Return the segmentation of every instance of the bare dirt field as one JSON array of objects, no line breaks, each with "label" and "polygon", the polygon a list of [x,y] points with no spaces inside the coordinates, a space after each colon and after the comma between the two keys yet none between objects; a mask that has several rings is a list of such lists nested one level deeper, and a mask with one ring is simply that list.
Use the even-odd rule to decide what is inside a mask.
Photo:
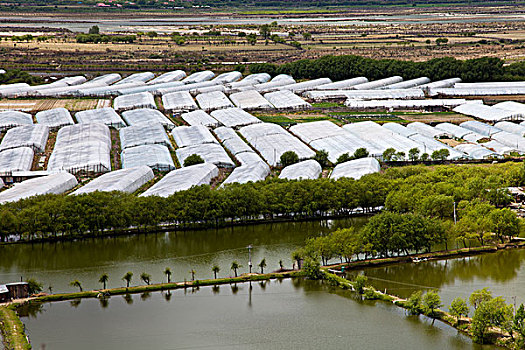
[{"label": "bare dirt field", "polygon": [[103,99],[30,99],[26,100],[12,99],[0,99],[0,110],[19,110],[27,112],[37,112],[50,109],[63,107],[73,112],[90,109],[106,107],[111,106],[111,101]]}]

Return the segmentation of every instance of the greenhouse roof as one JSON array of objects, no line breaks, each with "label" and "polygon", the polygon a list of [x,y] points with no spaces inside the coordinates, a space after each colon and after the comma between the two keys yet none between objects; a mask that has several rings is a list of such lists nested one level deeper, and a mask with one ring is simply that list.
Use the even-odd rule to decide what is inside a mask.
[{"label": "greenhouse roof", "polygon": [[364,158],[353,160],[338,164],[334,169],[329,178],[338,179],[343,177],[352,178],[358,180],[363,176],[368,174],[375,173],[380,171],[380,165],[378,161],[374,158],[368,157],[370,158]]},{"label": "greenhouse roof", "polygon": [[169,130],[174,129],[175,125],[172,121],[159,111],[155,109],[134,109],[136,110],[127,111],[122,113],[122,117],[128,125],[133,126],[138,124],[149,123],[159,123]]},{"label": "greenhouse roof", "polygon": [[254,124],[261,123],[261,121],[247,112],[239,108],[228,108],[226,109],[218,110],[211,112],[211,116],[217,120],[223,125],[227,127],[237,127],[249,125]]},{"label": "greenhouse roof", "polygon": [[76,113],[75,117],[78,123],[102,123],[110,127],[118,129],[126,126],[124,122],[114,109],[110,107],[106,107],[104,108],[96,109],[81,111]]},{"label": "greenhouse roof", "polygon": [[196,110],[191,112],[181,114],[181,118],[187,123],[191,126],[195,126],[200,125],[208,127],[216,127],[220,125],[220,123],[216,119],[212,117],[207,113],[202,110]]},{"label": "greenhouse roof", "polygon": [[38,195],[51,194],[61,194],[73,188],[78,184],[76,179],[72,174],[61,172],[54,174],[28,180],[15,184],[15,186],[0,193],[0,204],[8,202],[15,202],[21,199],[27,198]]},{"label": "greenhouse roof", "polygon": [[200,156],[206,163],[210,163],[214,164],[219,167],[234,167],[235,163],[231,159],[223,148],[219,144],[215,143],[206,143],[204,144],[198,144],[181,148],[176,149],[176,155],[179,162],[182,165],[186,159],[188,157],[195,154]]},{"label": "greenhouse roof", "polygon": [[15,171],[27,171],[31,170],[32,165],[34,156],[34,153],[32,149],[28,147],[21,147],[17,148],[0,151],[0,174],[9,173]]},{"label": "greenhouse roof", "polygon": [[46,125],[29,125],[13,128],[7,131],[0,144],[0,151],[20,147],[29,147],[38,152],[44,152],[45,150],[49,134],[49,129]]},{"label": "greenhouse roof", "polygon": [[122,169],[106,173],[94,179],[84,186],[72,193],[74,195],[78,195],[87,193],[91,193],[96,191],[105,192],[117,191],[129,193],[133,193],[149,181],[154,178],[154,173],[147,165],[134,168]]},{"label": "greenhouse roof", "polygon": [[48,126],[52,130],[58,129],[63,126],[70,125],[74,124],[73,118],[68,110],[64,108],[57,108],[43,111],[36,113],[36,117],[37,123]]},{"label": "greenhouse roof", "polygon": [[124,149],[121,153],[122,167],[123,169],[134,168],[142,166],[146,166],[161,171],[169,171],[175,169],[175,166],[169,150],[165,145],[157,144],[148,144]]},{"label": "greenhouse roof", "polygon": [[152,94],[148,92],[141,92],[139,93],[129,94],[116,97],[114,100],[114,107],[116,111],[123,111],[141,108],[147,108],[156,109],[156,104],[154,98]]},{"label": "greenhouse roof", "polygon": [[120,129],[119,134],[120,135],[121,149],[124,149],[141,145],[152,144],[161,144],[173,149],[173,147],[163,127],[160,123],[152,122],[154,123],[144,123]]},{"label": "greenhouse roof", "polygon": [[201,125],[195,126],[180,126],[173,129],[171,133],[177,146],[180,147],[193,146],[193,145],[209,143],[219,143],[216,139],[209,130],[209,129]]},{"label": "greenhouse roof", "polygon": [[284,168],[279,176],[281,178],[290,180],[313,179],[317,179],[321,175],[322,169],[321,165],[315,160],[311,159],[290,165]]}]

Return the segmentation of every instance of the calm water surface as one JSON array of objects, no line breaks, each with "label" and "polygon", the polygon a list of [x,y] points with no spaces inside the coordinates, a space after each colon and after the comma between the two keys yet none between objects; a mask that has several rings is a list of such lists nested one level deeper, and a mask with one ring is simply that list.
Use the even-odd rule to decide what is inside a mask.
[{"label": "calm water surface", "polygon": [[142,271],[151,274],[153,283],[166,280],[163,272],[166,267],[171,267],[173,282],[191,278],[190,270],[195,268],[197,280],[214,277],[211,268],[215,263],[221,267],[220,276],[229,276],[233,273],[230,269],[232,261],[237,260],[242,266],[239,272],[247,272],[248,260],[248,245],[253,245],[252,258],[255,267],[265,257],[268,271],[279,269],[279,260],[283,260],[285,267],[292,268],[291,253],[303,244],[307,237],[316,236],[341,227],[364,225],[365,217],[340,220],[311,222],[285,223],[239,227],[215,230],[178,232],[108,238],[93,239],[71,242],[0,246],[0,283],[32,277],[44,283],[45,290],[51,285],[54,292],[75,290],[68,284],[73,280],[78,279],[85,289],[101,288],[98,279],[103,272],[109,275],[109,287],[117,287],[125,285],[121,278],[128,271],[133,272],[135,280],[132,284],[142,283],[138,279]]},{"label": "calm water surface", "polygon": [[35,349],[196,349],[482,349],[455,330],[439,323],[432,325],[429,319],[405,315],[399,308],[383,303],[368,303],[355,300],[353,293],[330,289],[312,281],[285,280],[281,282],[258,283],[240,284],[236,287],[225,285],[215,290],[211,287],[202,287],[197,292],[177,290],[167,299],[166,294],[154,293],[144,296],[135,295],[126,299],[121,296],[111,297],[104,305],[98,300],[83,300],[79,303],[61,302],[44,305],[40,311],[31,310],[32,316],[23,318]]}]

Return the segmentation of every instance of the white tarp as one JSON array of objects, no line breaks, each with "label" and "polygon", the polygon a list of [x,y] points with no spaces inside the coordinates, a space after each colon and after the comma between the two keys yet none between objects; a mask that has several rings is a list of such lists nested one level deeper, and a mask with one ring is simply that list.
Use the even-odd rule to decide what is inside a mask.
[{"label": "white tarp", "polygon": [[20,147],[30,147],[36,152],[44,152],[45,150],[49,134],[49,129],[46,125],[29,125],[13,128],[7,131],[0,145],[0,151]]},{"label": "white tarp", "polygon": [[152,144],[159,144],[164,145],[170,148],[173,148],[168,136],[160,123],[152,122],[154,123],[144,123],[120,129],[119,134],[120,135],[121,149],[124,149],[141,145]]},{"label": "white tarp", "polygon": [[140,166],[140,167],[116,170],[102,175],[89,182],[89,183],[72,193],[72,195],[77,195],[95,192],[95,191],[106,192],[117,191],[129,193],[133,193],[146,183],[154,178],[154,172],[147,166]]},{"label": "white tarp", "polygon": [[82,124],[89,123],[102,123],[110,127],[118,129],[127,126],[118,114],[117,114],[113,108],[109,107],[104,108],[96,109],[81,111],[76,113],[75,117],[78,123]]},{"label": "white tarp", "polygon": [[74,175],[63,172],[27,180],[16,184],[15,186],[0,193],[0,204],[8,202],[16,202],[16,201],[38,195],[51,194],[61,194],[75,187],[78,183]]},{"label": "white tarp", "polygon": [[156,109],[156,104],[154,98],[152,94],[148,92],[141,92],[139,93],[129,94],[116,97],[114,100],[114,107],[116,111],[123,111],[142,108],[147,108]]},{"label": "white tarp", "polygon": [[364,158],[353,160],[338,164],[334,169],[330,177],[331,178],[336,180],[343,177],[352,178],[356,180],[360,179],[363,176],[368,174],[375,173],[380,171],[380,165],[378,161],[374,158],[368,157],[370,158]]},{"label": "white tarp", "polygon": [[169,130],[173,129],[175,126],[175,124],[163,114],[159,111],[155,109],[137,109],[135,110],[127,111],[122,113],[122,117],[126,122],[129,126],[146,123],[159,123]]},{"label": "white tarp", "polygon": [[168,148],[164,145],[158,144],[148,144],[124,149],[121,153],[122,167],[123,169],[139,167],[140,166],[148,166],[153,169],[161,171],[169,171],[175,169],[174,163]]},{"label": "white tarp", "polygon": [[228,127],[237,127],[249,125],[254,124],[261,123],[261,121],[247,112],[239,108],[229,108],[211,112],[211,116],[217,120],[221,124]]},{"label": "white tarp", "polygon": [[187,123],[191,126],[195,126],[200,125],[208,127],[216,127],[220,125],[219,121],[212,117],[207,113],[202,110],[197,110],[190,112],[181,114],[181,118]]},{"label": "white tarp", "polygon": [[56,109],[47,110],[36,113],[35,117],[38,124],[46,125],[53,131],[58,129],[63,126],[70,125],[74,124],[73,118],[68,110],[64,108],[54,108]]},{"label": "white tarp", "polygon": [[198,107],[190,93],[187,91],[177,91],[179,92],[174,92],[166,94],[162,96],[162,102],[164,109],[173,113],[176,113],[188,111],[192,111],[198,109]]},{"label": "white tarp", "polygon": [[284,168],[278,178],[292,180],[317,179],[321,175],[322,169],[321,165],[315,160],[311,159],[290,165]]}]

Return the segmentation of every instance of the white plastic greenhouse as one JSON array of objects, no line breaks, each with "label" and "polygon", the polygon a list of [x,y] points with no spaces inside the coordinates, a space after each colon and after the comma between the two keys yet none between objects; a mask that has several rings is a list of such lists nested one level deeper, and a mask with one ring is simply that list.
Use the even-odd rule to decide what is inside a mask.
[{"label": "white plastic greenhouse", "polygon": [[255,182],[264,180],[270,173],[270,169],[267,164],[262,161],[257,161],[259,162],[254,162],[235,168],[232,172],[226,179],[223,183],[223,185],[234,183],[238,183],[242,184],[250,182]]},{"label": "white plastic greenhouse", "polygon": [[202,88],[216,86],[220,86],[222,85],[217,85],[216,82],[206,81],[202,82],[188,84],[185,84],[176,86],[159,88],[153,91],[154,95],[162,95],[173,92],[182,91],[190,91]]},{"label": "white plastic greenhouse", "polygon": [[308,91],[304,93],[304,97],[317,101],[337,100],[346,99],[374,100],[389,99],[424,99],[425,95],[422,90],[414,89],[402,89],[400,90],[339,90],[317,91]]},{"label": "white plastic greenhouse", "polygon": [[442,109],[447,109],[456,107],[467,102],[465,99],[434,99],[402,100],[370,100],[366,101],[353,99],[348,99],[345,103],[346,106],[353,109],[433,109],[437,108]]},{"label": "white plastic greenhouse", "polygon": [[227,127],[222,126],[215,129],[214,128],[214,132],[219,140],[222,142],[229,139],[238,137],[240,138],[237,134],[233,128]]},{"label": "white plastic greenhouse", "polygon": [[77,195],[95,192],[96,191],[105,192],[118,191],[128,193],[133,193],[146,183],[154,178],[154,172],[147,166],[142,166],[140,167],[116,170],[102,175],[89,182],[88,184],[73,192],[72,195]]},{"label": "white plastic greenhouse", "polygon": [[6,130],[15,127],[25,125],[29,125],[33,124],[33,119],[31,114],[21,112],[17,111],[0,111],[0,131]]},{"label": "white plastic greenhouse", "polygon": [[308,90],[312,90],[318,88],[318,87],[323,85],[332,83],[331,79],[327,78],[320,78],[307,81],[292,84],[279,87],[279,90],[286,90],[290,91],[294,93],[301,93]]},{"label": "white plastic greenhouse", "polygon": [[109,107],[104,108],[96,109],[81,111],[76,113],[75,117],[78,123],[84,124],[91,123],[102,123],[110,127],[118,129],[127,126],[118,114],[117,114],[113,108]]},{"label": "white plastic greenhouse", "polygon": [[124,169],[140,167],[141,166],[146,166],[161,171],[169,171],[175,169],[175,166],[169,150],[165,145],[157,144],[148,144],[124,149],[121,153],[122,168]]},{"label": "white plastic greenhouse", "polygon": [[356,85],[352,87],[352,89],[361,90],[365,90],[378,89],[382,87],[388,86],[403,81],[403,78],[399,76],[395,76],[387,78],[386,78],[365,83]]},{"label": "white plastic greenhouse", "polygon": [[97,173],[111,171],[110,153],[111,147],[111,141],[109,129],[106,125],[98,123],[91,123],[89,124],[81,124],[66,126],[60,129],[57,136],[54,150],[49,159],[48,170],[64,170],[73,173],[81,171],[93,172]]},{"label": "white plastic greenhouse", "polygon": [[192,187],[206,184],[210,184],[212,179],[219,175],[219,169],[214,164],[209,163],[199,164],[174,170],[169,173],[149,189],[139,196],[153,196],[168,197],[173,194],[180,191],[186,190]]},{"label": "white plastic greenhouse", "polygon": [[519,153],[520,151],[516,148],[505,145],[495,140],[491,140],[491,141],[483,143],[483,147],[487,148],[491,150],[492,150],[498,154],[503,155],[508,155],[512,153]]},{"label": "white plastic greenhouse", "polygon": [[191,92],[185,91],[177,91],[179,92],[174,92],[166,94],[162,96],[162,103],[165,110],[172,113],[177,113],[191,111],[198,109],[198,107],[190,93]]},{"label": "white plastic greenhouse", "polygon": [[419,122],[414,122],[407,125],[407,128],[412,130],[422,135],[432,138],[451,138],[454,136],[453,135],[449,133],[439,129],[437,129],[427,124],[426,124]]},{"label": "white plastic greenhouse", "polygon": [[168,147],[169,148],[173,148],[168,136],[160,123],[152,122],[154,123],[146,123],[138,124],[120,129],[119,134],[120,135],[121,149],[124,149],[141,145],[152,144],[160,144]]},{"label": "white plastic greenhouse", "polygon": [[395,122],[390,122],[383,124],[382,127],[398,134],[399,134],[404,137],[410,138],[410,136],[417,134],[417,131],[410,129]]},{"label": "white plastic greenhouse", "polygon": [[207,70],[206,71],[202,71],[194,73],[188,76],[181,81],[186,84],[190,84],[202,82],[211,80],[215,75],[216,74],[211,71]]},{"label": "white plastic greenhouse", "polygon": [[212,92],[216,92],[216,91],[225,93],[226,89],[223,85],[210,85],[212,86],[207,86],[197,87],[191,88],[189,91],[192,96],[198,96],[196,95]]},{"label": "white plastic greenhouse", "polygon": [[248,90],[234,93],[229,96],[231,100],[237,107],[248,110],[263,110],[275,108],[257,91],[255,90]]},{"label": "white plastic greenhouse", "polygon": [[177,146],[181,148],[194,145],[210,143],[214,143],[218,144],[218,142],[209,130],[209,129],[201,125],[195,126],[180,126],[173,129],[171,133]]},{"label": "white plastic greenhouse", "polygon": [[422,145],[419,147],[421,155],[425,153],[431,156],[433,152],[445,149],[449,150],[449,156],[446,158],[453,160],[459,159],[466,158],[465,154],[456,150],[455,149],[444,144],[432,138],[418,133],[414,135],[410,136],[410,139]]},{"label": "white plastic greenhouse", "polygon": [[128,125],[133,126],[138,124],[149,123],[159,123],[169,130],[173,129],[175,126],[175,124],[159,111],[155,109],[137,109],[135,110],[127,111],[122,113],[122,117]]},{"label": "white plastic greenhouse", "polygon": [[252,148],[247,145],[233,129],[225,127],[222,127],[215,129],[215,132],[223,144],[223,145],[231,154],[235,156],[240,153],[245,152],[254,152]]},{"label": "white plastic greenhouse", "polygon": [[20,147],[12,149],[5,150],[0,152],[0,174],[4,174],[9,173],[15,171],[27,171],[31,170],[32,165],[34,156],[34,153],[32,149],[28,147]]},{"label": "white plastic greenhouse", "polygon": [[148,92],[143,92],[139,93],[131,94],[119,96],[114,99],[114,109],[117,111],[123,111],[135,109],[146,108],[156,109],[156,104],[154,98],[152,94]]},{"label": "white plastic greenhouse", "polygon": [[494,124],[494,127],[501,130],[520,135],[520,136],[525,137],[525,126],[520,124],[516,124],[511,122],[506,121],[502,121]]},{"label": "white plastic greenhouse", "polygon": [[141,73],[136,73],[132,74],[121,80],[115,83],[114,85],[119,85],[131,83],[135,83],[139,82],[144,83],[154,78],[156,76],[151,72],[139,72]]},{"label": "white plastic greenhouse", "polygon": [[[254,73],[256,74],[251,74],[245,77],[239,82],[237,83],[242,83],[247,84],[245,83],[251,84],[251,85],[264,83],[270,81],[271,77],[268,73]],[[236,83],[231,83],[234,84]]]},{"label": "white plastic greenhouse", "polygon": [[440,80],[421,85],[417,88],[428,89],[445,88],[454,87],[454,85],[461,82],[461,78],[452,78],[448,79]]},{"label": "white plastic greenhouse", "polygon": [[[406,157],[411,149],[415,148],[419,149],[422,147],[419,143],[383,128],[377,123],[370,121],[365,121],[344,125],[343,128],[354,134],[362,140],[375,146],[381,153],[380,157],[384,151],[390,148],[394,149],[398,152],[404,152]],[[370,152],[371,155],[378,156],[375,152]]]},{"label": "white plastic greenhouse", "polygon": [[216,119],[212,117],[207,113],[201,110],[197,110],[190,112],[181,114],[181,118],[187,123],[191,126],[195,126],[200,125],[208,127],[216,127],[220,125],[220,124]]},{"label": "white plastic greenhouse", "polygon": [[463,143],[453,147],[459,151],[467,154],[470,158],[475,159],[480,159],[497,158],[502,157],[494,152],[480,145],[476,144],[467,143]]},{"label": "white plastic greenhouse", "polygon": [[490,137],[494,134],[503,131],[495,127],[478,121],[466,121],[462,123],[461,122],[460,126],[467,129],[471,130],[486,137]]},{"label": "white plastic greenhouse", "polygon": [[239,153],[235,156],[237,160],[241,163],[241,167],[245,165],[250,165],[254,163],[260,162],[265,164],[267,166],[265,162],[257,153],[253,152],[241,152],[243,153]]},{"label": "white plastic greenhouse", "polygon": [[271,81],[263,83],[253,85],[253,87],[249,87],[245,88],[248,89],[252,88],[261,93],[264,93],[274,91],[279,89],[279,87],[292,84],[294,84],[297,82],[291,76],[283,74],[282,74],[273,78]]},{"label": "white plastic greenhouse", "polygon": [[241,73],[237,71],[230,71],[232,72],[227,72],[220,74],[211,80],[220,84],[230,83],[236,81],[237,81],[242,78],[242,73]]},{"label": "white plastic greenhouse", "polygon": [[261,123],[261,121],[247,112],[242,109],[238,108],[229,108],[211,112],[211,116],[217,120],[221,124],[228,127],[237,127]]},{"label": "white plastic greenhouse", "polygon": [[502,131],[493,135],[492,134],[492,139],[497,141],[507,146],[519,151],[521,153],[525,153],[525,138],[517,134],[510,133],[505,131]]},{"label": "white plastic greenhouse", "polygon": [[340,90],[349,89],[356,85],[357,85],[369,82],[367,81],[369,80],[365,77],[355,77],[357,78],[345,79],[347,80],[338,81],[321,85],[315,87],[314,90]]},{"label": "white plastic greenhouse", "polygon": [[421,78],[417,78],[392,84],[386,86],[381,88],[382,89],[407,89],[417,87],[425,84],[430,83],[430,79],[427,77],[419,77]]},{"label": "white plastic greenhouse", "polygon": [[21,199],[27,198],[38,195],[51,194],[61,194],[75,187],[78,183],[75,177],[69,173],[62,172],[53,174],[28,180],[15,184],[15,186],[0,193],[0,204],[11,202],[15,202]]},{"label": "white plastic greenhouse", "polygon": [[49,129],[46,125],[29,125],[13,128],[7,131],[0,145],[0,151],[21,147],[29,147],[35,152],[44,152],[45,150],[49,134]]},{"label": "white plastic greenhouse", "polygon": [[180,70],[177,70],[173,71],[167,72],[147,82],[147,84],[159,84],[177,81],[179,81],[186,77],[186,73],[184,71]]},{"label": "white plastic greenhouse", "polygon": [[68,110],[64,108],[54,108],[56,109],[47,110],[36,113],[36,117],[37,123],[48,126],[50,130],[55,131],[64,126],[74,124],[73,118]]},{"label": "white plastic greenhouse", "polygon": [[464,83],[458,83],[454,85],[455,88],[460,89],[486,88],[503,88],[514,87],[512,88],[519,87],[525,87],[525,81],[510,81],[506,82],[486,82]]},{"label": "white plastic greenhouse", "polygon": [[206,143],[204,144],[198,144],[181,148],[176,149],[176,155],[178,160],[181,165],[183,165],[185,160],[190,156],[195,154],[200,156],[206,163],[210,163],[214,164],[219,167],[234,167],[235,163],[231,159],[223,148],[217,143]]},{"label": "white plastic greenhouse", "polygon": [[123,95],[139,93],[145,92],[149,92],[153,94],[158,94],[157,91],[161,89],[167,89],[179,87],[185,84],[177,80],[172,82],[152,84],[139,84],[141,85],[133,84],[130,86],[125,87],[121,86],[115,86],[116,89],[114,95]]},{"label": "white plastic greenhouse", "polygon": [[346,134],[346,131],[342,128],[331,122],[326,120],[321,120],[323,121],[318,121],[306,123],[301,123],[291,126],[289,130],[303,141],[308,144],[318,139],[339,135]]},{"label": "white plastic greenhouse", "polygon": [[263,96],[277,109],[283,109],[302,110],[311,108],[312,106],[301,98],[289,90],[281,90],[273,92],[267,93]]},{"label": "white plastic greenhouse", "polygon": [[525,95],[525,87],[502,87],[500,88],[474,88],[470,89],[464,88],[459,89],[455,88],[438,88],[430,89],[429,94],[431,95],[454,96],[494,96],[517,95]]},{"label": "white plastic greenhouse", "polygon": [[223,92],[219,91],[210,92],[201,94],[196,96],[196,100],[201,109],[208,112],[215,110],[229,108],[234,106],[228,98]]},{"label": "white plastic greenhouse", "polygon": [[284,168],[279,176],[279,178],[291,180],[295,180],[316,179],[321,175],[322,169],[321,165],[315,160],[311,159],[290,165]]},{"label": "white plastic greenhouse", "polygon": [[380,165],[377,159],[369,157],[370,158],[364,158],[353,160],[338,164],[334,169],[329,177],[336,180],[343,177],[350,178],[357,180],[363,176],[368,174],[375,173],[380,171]]},{"label": "white plastic greenhouse", "polygon": [[525,115],[525,104],[516,102],[514,101],[504,101],[506,102],[501,102],[494,105],[493,107],[510,111]]},{"label": "white plastic greenhouse", "polygon": [[277,166],[280,162],[280,158],[282,154],[288,151],[292,151],[296,153],[300,159],[306,159],[311,158],[316,154],[298,139],[289,133],[279,125],[267,123],[260,123],[247,126],[241,128],[240,132],[244,137],[261,155],[271,166]]},{"label": "white plastic greenhouse", "polygon": [[469,102],[459,106],[453,109],[454,112],[474,117],[483,120],[496,122],[498,121],[525,120],[525,115],[515,112],[497,108],[488,106],[480,103],[473,103]]},{"label": "white plastic greenhouse", "polygon": [[444,123],[440,123],[435,126],[436,129],[444,131],[444,132],[453,136],[453,138],[459,139],[463,139],[472,142],[476,142],[487,137],[480,134],[473,132],[473,131],[451,123],[446,122]]}]

